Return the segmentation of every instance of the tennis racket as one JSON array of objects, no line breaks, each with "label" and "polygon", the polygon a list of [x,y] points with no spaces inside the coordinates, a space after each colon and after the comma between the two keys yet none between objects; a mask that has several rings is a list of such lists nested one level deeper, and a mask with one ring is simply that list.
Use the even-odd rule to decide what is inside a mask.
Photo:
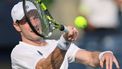
[{"label": "tennis racket", "polygon": [[[59,23],[52,17],[44,3],[43,4],[42,0],[22,0],[23,2],[23,8],[26,19],[33,32],[38,35],[44,38],[47,38],[51,36],[53,31],[57,29],[61,31],[68,32],[65,26]],[[35,6],[37,8],[37,12],[38,12],[41,23],[41,27],[42,31],[41,33],[37,32],[35,28],[33,26],[30,20],[28,15],[26,14],[28,13],[26,9],[26,4],[28,1],[32,2]]]}]

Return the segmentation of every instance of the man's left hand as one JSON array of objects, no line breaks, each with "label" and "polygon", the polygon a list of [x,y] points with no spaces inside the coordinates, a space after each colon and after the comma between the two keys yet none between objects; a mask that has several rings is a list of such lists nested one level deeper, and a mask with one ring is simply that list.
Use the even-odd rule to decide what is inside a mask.
[{"label": "man's left hand", "polygon": [[100,65],[102,69],[104,65],[105,62],[106,68],[107,69],[112,69],[112,66],[114,62],[115,64],[117,69],[121,69],[120,68],[119,64],[117,60],[113,54],[108,52],[107,54],[106,52],[100,60]]}]

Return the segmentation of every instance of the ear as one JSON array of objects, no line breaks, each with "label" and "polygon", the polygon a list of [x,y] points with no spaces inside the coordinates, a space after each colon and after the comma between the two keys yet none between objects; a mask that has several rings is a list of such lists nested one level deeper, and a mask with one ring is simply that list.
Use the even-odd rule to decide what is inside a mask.
[{"label": "ear", "polygon": [[13,25],[15,29],[19,32],[21,31],[19,24],[18,25],[15,21],[13,24]]}]

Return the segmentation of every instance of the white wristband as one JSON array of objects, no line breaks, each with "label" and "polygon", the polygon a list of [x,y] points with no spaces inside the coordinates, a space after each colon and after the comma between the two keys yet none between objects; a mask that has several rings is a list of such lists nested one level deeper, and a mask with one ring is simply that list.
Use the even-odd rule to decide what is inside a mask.
[{"label": "white wristband", "polygon": [[64,37],[63,38],[63,34],[58,41],[58,47],[63,50],[67,50],[69,47],[71,43],[70,41],[66,41]]},{"label": "white wristband", "polygon": [[100,61],[105,53],[109,53],[113,54],[113,52],[111,51],[103,51],[105,52],[101,52],[99,55],[99,59]]}]

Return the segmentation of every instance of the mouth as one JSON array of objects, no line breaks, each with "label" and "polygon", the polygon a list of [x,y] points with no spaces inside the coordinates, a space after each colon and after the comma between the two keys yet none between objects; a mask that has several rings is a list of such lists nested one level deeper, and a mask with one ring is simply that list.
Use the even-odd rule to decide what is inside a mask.
[{"label": "mouth", "polygon": [[[40,28],[38,26],[34,26],[34,29],[38,32],[40,32]],[[31,31],[32,32],[33,32],[32,28]]]}]

